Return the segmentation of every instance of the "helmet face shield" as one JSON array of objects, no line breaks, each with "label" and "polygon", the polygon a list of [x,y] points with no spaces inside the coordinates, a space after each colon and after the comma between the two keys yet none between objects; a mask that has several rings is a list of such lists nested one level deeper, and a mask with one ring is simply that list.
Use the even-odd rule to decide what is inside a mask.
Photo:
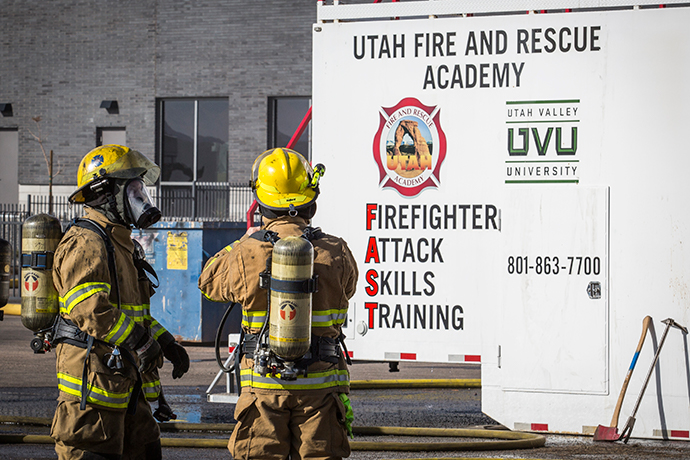
[{"label": "helmet face shield", "polygon": [[153,204],[153,201],[145,185],[144,180],[140,178],[129,180],[125,187],[125,204],[128,216],[132,224],[137,228],[144,229],[149,227],[159,221],[162,215],[160,210]]}]

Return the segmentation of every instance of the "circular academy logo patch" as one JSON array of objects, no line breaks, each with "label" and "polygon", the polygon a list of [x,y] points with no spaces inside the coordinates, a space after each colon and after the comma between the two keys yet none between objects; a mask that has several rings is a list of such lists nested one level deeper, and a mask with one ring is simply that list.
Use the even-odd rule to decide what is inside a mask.
[{"label": "circular academy logo patch", "polygon": [[282,320],[291,321],[295,318],[296,314],[296,306],[292,303],[286,302],[280,305],[280,316]]},{"label": "circular academy logo patch", "polygon": [[382,188],[393,188],[406,197],[415,197],[427,188],[437,188],[440,184],[440,169],[446,154],[446,138],[440,126],[440,108],[427,106],[414,98],[405,98],[393,107],[380,109],[380,125],[374,139],[373,148],[374,158],[379,168],[380,176],[379,183]]}]

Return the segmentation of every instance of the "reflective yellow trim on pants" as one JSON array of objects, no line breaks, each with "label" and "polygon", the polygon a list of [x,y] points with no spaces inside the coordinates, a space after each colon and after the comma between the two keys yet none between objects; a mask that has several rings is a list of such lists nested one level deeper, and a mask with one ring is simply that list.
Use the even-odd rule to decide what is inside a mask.
[{"label": "reflective yellow trim on pants", "polygon": [[[123,409],[127,408],[132,392],[132,386],[127,393],[114,393],[87,383],[87,403],[103,406],[111,408]],[[71,395],[81,398],[82,379],[58,372],[57,374],[59,390]]]}]

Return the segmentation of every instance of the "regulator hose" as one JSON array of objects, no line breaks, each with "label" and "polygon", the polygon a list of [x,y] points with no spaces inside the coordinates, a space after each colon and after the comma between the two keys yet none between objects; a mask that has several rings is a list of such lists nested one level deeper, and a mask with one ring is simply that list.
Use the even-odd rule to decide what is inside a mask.
[{"label": "regulator hose", "polygon": [[228,373],[232,372],[236,368],[237,358],[234,363],[230,368],[226,368],[220,357],[220,342],[223,329],[228,317],[236,303],[231,303],[226,310],[218,326],[215,339],[215,355],[217,363],[220,368],[223,372]]}]

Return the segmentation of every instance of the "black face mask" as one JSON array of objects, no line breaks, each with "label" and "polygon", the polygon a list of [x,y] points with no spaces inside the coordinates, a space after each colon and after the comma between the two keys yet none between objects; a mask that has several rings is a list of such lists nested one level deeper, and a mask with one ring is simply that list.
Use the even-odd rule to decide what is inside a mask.
[{"label": "black face mask", "polygon": [[142,229],[146,229],[160,220],[162,216],[161,212],[154,204],[142,179],[138,178],[130,180],[126,183],[124,193],[124,201],[125,213],[129,222],[136,227]]}]

